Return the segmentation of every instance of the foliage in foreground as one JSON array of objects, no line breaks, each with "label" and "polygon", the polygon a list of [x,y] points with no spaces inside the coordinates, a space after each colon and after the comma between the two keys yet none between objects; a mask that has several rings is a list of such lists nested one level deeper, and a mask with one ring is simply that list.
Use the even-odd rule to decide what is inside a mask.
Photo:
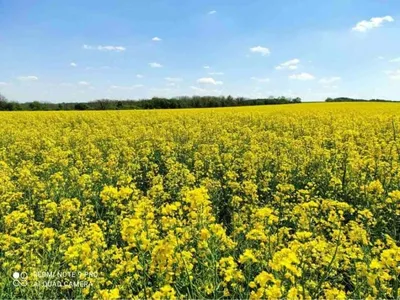
[{"label": "foliage in foreground", "polygon": [[[0,298],[104,298],[246,298],[291,299],[398,298],[400,267],[399,231],[400,199],[399,137],[400,111],[387,104],[309,104],[309,105],[174,111],[0,113],[0,274]],[[17,271],[28,276],[17,280],[11,275]],[[62,286],[54,287],[45,282],[61,281]],[[43,272],[65,276],[44,278]]]}]

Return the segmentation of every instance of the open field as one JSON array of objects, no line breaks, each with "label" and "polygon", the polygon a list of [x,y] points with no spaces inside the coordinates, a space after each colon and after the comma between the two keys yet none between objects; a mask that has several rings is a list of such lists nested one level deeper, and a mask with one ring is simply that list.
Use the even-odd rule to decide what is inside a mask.
[{"label": "open field", "polygon": [[61,112],[0,112],[0,274],[0,298],[156,298],[307,298],[341,299],[348,298],[399,298],[400,291],[400,106],[394,103],[324,103],[294,105],[188,110]]}]

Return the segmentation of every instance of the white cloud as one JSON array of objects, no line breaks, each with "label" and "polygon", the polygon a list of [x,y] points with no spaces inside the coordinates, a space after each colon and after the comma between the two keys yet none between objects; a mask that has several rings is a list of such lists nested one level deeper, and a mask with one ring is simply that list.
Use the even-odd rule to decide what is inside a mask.
[{"label": "white cloud", "polygon": [[77,67],[77,64],[73,62],[71,62],[70,65],[72,67]]},{"label": "white cloud", "polygon": [[179,82],[183,80],[182,78],[174,77],[166,77],[164,78],[166,81],[173,82]]},{"label": "white cloud", "polygon": [[209,72],[211,73],[207,73],[210,75],[224,75],[224,72]]},{"label": "white cloud", "polygon": [[0,82],[0,86],[4,86],[8,84],[5,82]]},{"label": "white cloud", "polygon": [[280,66],[276,66],[275,69],[278,70],[283,70],[287,69],[288,70],[295,70],[299,67],[296,65],[292,65],[284,67],[285,66],[278,65]]},{"label": "white cloud", "polygon": [[323,78],[319,80],[319,83],[327,85],[340,81],[341,81],[341,77],[335,76],[336,77],[331,77]]},{"label": "white cloud", "polygon": [[109,88],[113,89],[126,90],[131,90],[136,89],[144,86],[141,84],[135,84],[137,85],[129,86],[123,86],[113,85]]},{"label": "white cloud", "polygon": [[79,80],[78,85],[85,86],[90,86],[90,83],[85,81],[80,81]]},{"label": "white cloud", "polygon": [[168,92],[172,90],[169,88],[152,88],[149,90],[154,91],[161,91]]},{"label": "white cloud", "polygon": [[283,63],[274,68],[277,70],[283,70],[285,69],[294,70],[298,68],[298,64],[300,63],[300,60],[296,58],[297,59],[294,59],[287,61]]},{"label": "white cloud", "polygon": [[37,81],[39,78],[36,76],[20,76],[16,78],[19,80],[22,81]]},{"label": "white cloud", "polygon": [[151,62],[153,63],[149,63],[149,66],[152,68],[159,68],[164,67],[162,65],[156,62]]},{"label": "white cloud", "polygon": [[380,60],[383,60],[385,58],[382,56],[378,56],[379,61]]},{"label": "white cloud", "polygon": [[209,15],[215,14],[218,12],[214,10],[208,12]]},{"label": "white cloud", "polygon": [[268,78],[262,78],[252,77],[249,79],[254,80],[258,82],[265,83],[270,81],[270,79]]},{"label": "white cloud", "polygon": [[162,39],[158,37],[154,37],[153,39],[152,37],[152,41],[158,42],[163,40]]},{"label": "white cloud", "polygon": [[254,53],[259,53],[263,55],[261,56],[265,56],[270,54],[270,50],[268,48],[260,46],[257,46],[250,48],[250,51]]},{"label": "white cloud", "polygon": [[217,81],[210,77],[205,77],[203,78],[199,78],[197,81],[197,83],[206,84],[218,85],[222,85],[224,83],[221,81]]},{"label": "white cloud", "polygon": [[177,84],[174,82],[170,82],[166,84],[166,86],[175,87]]},{"label": "white cloud", "polygon": [[98,46],[97,49],[101,51],[125,51],[126,49],[125,47],[119,46]]},{"label": "white cloud", "polygon": [[388,62],[395,63],[400,62],[400,57],[398,57],[396,58],[392,59]]},{"label": "white cloud", "polygon": [[198,93],[205,93],[206,91],[206,89],[201,88],[194,86],[190,86],[191,89]]},{"label": "white cloud", "polygon": [[209,69],[211,67],[207,65],[206,65],[202,67],[205,69]]},{"label": "white cloud", "polygon": [[388,71],[384,72],[389,76],[390,79],[395,80],[400,80],[400,69],[392,71]]},{"label": "white cloud", "polygon": [[339,86],[333,85],[334,86],[328,85],[324,85],[323,88],[330,89],[337,89],[338,87]]},{"label": "white cloud", "polygon": [[136,77],[139,78],[143,78],[144,76],[140,74],[137,74]]},{"label": "white cloud", "polygon": [[352,28],[353,31],[364,32],[374,28],[379,27],[385,22],[392,22],[394,21],[393,17],[389,16],[384,16],[386,17],[375,17],[370,19],[369,21],[365,20],[358,22],[355,27]]},{"label": "white cloud", "polygon": [[301,80],[305,81],[303,80],[312,80],[316,78],[312,75],[308,73],[300,73],[298,74],[294,74],[289,76],[289,79]]},{"label": "white cloud", "polygon": [[112,51],[121,52],[126,50],[126,48],[122,46],[104,46],[100,45],[96,46],[85,45],[87,44],[83,45],[83,49],[90,50],[108,51]]},{"label": "white cloud", "polygon": [[223,90],[213,89],[205,89],[194,86],[193,86],[188,87],[192,90],[195,95],[221,95],[223,94]]}]

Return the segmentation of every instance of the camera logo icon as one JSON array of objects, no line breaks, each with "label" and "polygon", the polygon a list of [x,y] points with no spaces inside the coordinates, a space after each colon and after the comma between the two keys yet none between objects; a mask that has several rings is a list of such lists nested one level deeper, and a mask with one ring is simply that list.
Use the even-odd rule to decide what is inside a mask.
[{"label": "camera logo icon", "polygon": [[13,280],[13,285],[16,286],[26,286],[27,284],[27,273],[25,272],[17,272],[17,271],[12,274]]}]

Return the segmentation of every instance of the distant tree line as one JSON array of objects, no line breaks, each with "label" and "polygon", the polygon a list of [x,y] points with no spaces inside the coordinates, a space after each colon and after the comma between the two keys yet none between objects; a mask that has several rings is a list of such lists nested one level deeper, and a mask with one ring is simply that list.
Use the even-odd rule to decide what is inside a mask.
[{"label": "distant tree line", "polygon": [[359,99],[344,97],[339,97],[337,98],[328,98],[324,101],[327,102],[396,102],[391,100],[377,99],[369,99],[371,100],[363,99]]},{"label": "distant tree line", "polygon": [[275,97],[251,99],[241,97],[223,96],[194,96],[190,97],[186,96],[173,98],[164,98],[154,97],[150,99],[132,100],[119,100],[101,99],[89,102],[81,103],[62,103],[56,104],[36,101],[23,103],[8,101],[5,97],[0,95],[0,110],[5,111],[36,111],[59,110],[120,110],[143,109],[167,109],[190,108],[224,107],[239,106],[269,105],[288,104],[301,103],[301,98]]}]

